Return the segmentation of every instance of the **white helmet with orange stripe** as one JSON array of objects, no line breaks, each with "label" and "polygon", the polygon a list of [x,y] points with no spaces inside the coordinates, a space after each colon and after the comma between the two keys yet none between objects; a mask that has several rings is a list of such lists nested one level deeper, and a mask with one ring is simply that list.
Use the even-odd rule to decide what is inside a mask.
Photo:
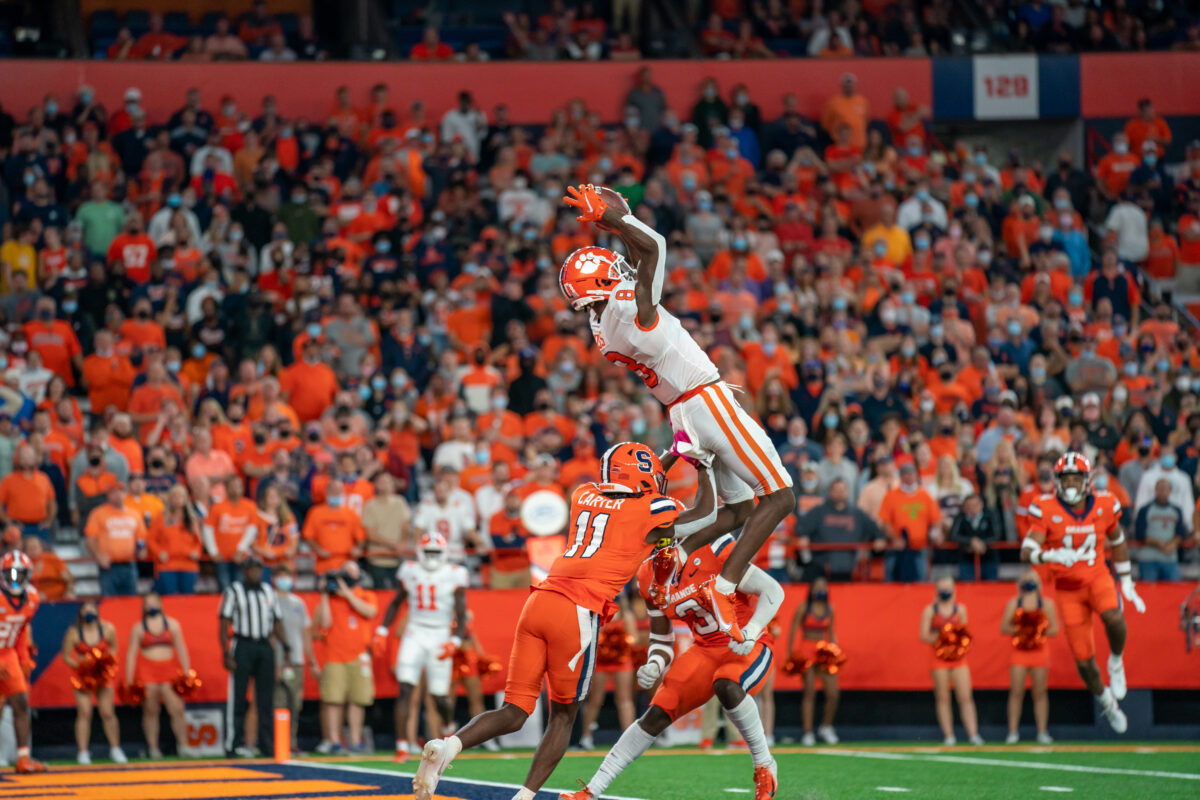
[{"label": "white helmet with orange stripe", "polygon": [[419,561],[422,567],[431,572],[435,572],[445,563],[448,544],[446,537],[439,533],[426,532],[422,535],[419,541]]}]

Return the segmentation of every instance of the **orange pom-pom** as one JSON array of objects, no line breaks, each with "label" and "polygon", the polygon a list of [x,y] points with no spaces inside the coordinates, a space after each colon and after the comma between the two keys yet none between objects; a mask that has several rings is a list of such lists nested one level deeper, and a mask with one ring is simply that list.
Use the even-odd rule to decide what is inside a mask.
[{"label": "orange pom-pom", "polygon": [[117,693],[120,703],[124,705],[134,706],[138,706],[142,705],[145,699],[145,685],[140,681],[135,681],[133,684],[120,686]]},{"label": "orange pom-pom", "polygon": [[203,684],[195,669],[190,669],[185,673],[181,669],[172,682],[172,689],[183,699],[189,699],[196,695]]},{"label": "orange pom-pom", "polygon": [[817,643],[817,652],[816,665],[831,675],[836,674],[847,661],[847,656],[838,644],[823,640]]},{"label": "orange pom-pom", "polygon": [[972,637],[964,625],[956,625],[952,623],[946,623],[939,633],[938,639],[934,646],[936,658],[945,661],[959,661],[969,652],[972,642]]},{"label": "orange pom-pom", "polygon": [[609,665],[619,665],[631,661],[634,637],[625,630],[622,624],[618,623],[601,631],[597,644],[596,658],[598,664]]},{"label": "orange pom-pom", "polygon": [[791,676],[802,677],[812,665],[813,661],[791,658],[784,662],[783,669],[784,674]]},{"label": "orange pom-pom", "polygon": [[1018,649],[1027,651],[1036,650],[1044,644],[1049,625],[1045,612],[1040,609],[1029,611],[1018,608],[1014,615],[1014,622],[1018,630],[1012,637],[1013,646]]}]

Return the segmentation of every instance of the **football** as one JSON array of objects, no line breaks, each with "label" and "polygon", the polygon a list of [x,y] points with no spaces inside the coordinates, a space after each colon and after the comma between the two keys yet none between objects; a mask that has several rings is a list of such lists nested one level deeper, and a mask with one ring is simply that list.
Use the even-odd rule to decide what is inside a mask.
[{"label": "football", "polygon": [[[622,215],[630,213],[630,208],[625,198],[615,190],[611,188],[603,186],[597,186],[596,190],[607,205],[612,208],[617,209]],[[597,227],[603,230],[611,230],[606,226],[597,224]]]}]

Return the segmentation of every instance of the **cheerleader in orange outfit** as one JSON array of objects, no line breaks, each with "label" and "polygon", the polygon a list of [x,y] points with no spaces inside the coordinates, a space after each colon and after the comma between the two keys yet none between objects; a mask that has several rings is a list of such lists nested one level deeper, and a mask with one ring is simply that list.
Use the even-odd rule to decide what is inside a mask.
[{"label": "cheerleader in orange outfit", "polygon": [[[76,688],[74,694],[76,705],[75,735],[77,746],[77,763],[84,765],[91,764],[90,744],[93,710],[98,709],[103,730],[110,747],[110,758],[117,763],[125,763],[127,759],[120,745],[119,724],[115,714],[114,687],[107,682],[91,688]],[[76,624],[68,628],[63,640],[61,652],[63,661],[73,672],[93,649],[99,649],[102,654],[116,654],[118,642],[114,624],[100,619],[97,601],[87,600],[80,605]]]},{"label": "cheerleader in orange outfit", "polygon": [[1055,603],[1043,601],[1040,576],[1032,569],[1028,569],[1018,578],[1019,594],[1007,602],[1001,624],[1001,633],[1012,638],[1012,652],[1010,658],[1010,673],[1011,685],[1008,703],[1008,729],[1006,744],[1015,744],[1020,740],[1018,731],[1025,691],[1026,677],[1030,679],[1038,744],[1050,744],[1054,741],[1048,733],[1048,678],[1049,652],[1047,638],[1057,635],[1060,627]]},{"label": "cheerleader in orange outfit", "polygon": [[190,669],[190,659],[179,621],[164,615],[161,597],[154,591],[143,596],[143,617],[131,630],[126,662],[126,680],[131,686],[136,679],[145,686],[145,699],[143,703],[143,728],[150,759],[162,758],[159,742],[159,716],[161,708],[165,707],[169,717],[177,748],[181,749],[186,742],[187,730],[184,701],[174,690],[173,683],[182,671],[185,675]]},{"label": "cheerleader in orange outfit", "polygon": [[948,635],[946,627],[956,630],[965,629],[968,619],[966,606],[956,602],[955,583],[952,577],[944,576],[935,583],[936,598],[922,613],[920,635],[921,641],[933,647],[931,670],[935,700],[936,715],[947,747],[956,744],[951,703],[951,690],[957,700],[961,719],[972,745],[982,745],[983,741],[978,732],[976,707],[973,700],[970,671],[965,661],[965,648],[959,648],[957,653],[949,654],[943,651],[939,654],[939,646]]},{"label": "cheerleader in orange outfit", "polygon": [[[804,671],[804,690],[802,702],[803,745],[814,746],[817,740],[813,732],[816,692],[816,678],[820,678],[825,697],[822,722],[816,733],[826,744],[834,745],[839,741],[832,724],[839,703],[840,691],[837,676],[818,664],[818,643],[822,641],[835,642],[834,627],[834,610],[829,600],[827,579],[821,575],[812,580],[805,602],[796,608],[789,631],[788,652],[795,663],[808,665]],[[800,639],[795,638],[799,630]]]},{"label": "cheerleader in orange outfit", "polygon": [[625,732],[636,720],[635,689],[635,664],[633,658],[633,645],[636,640],[636,619],[626,597],[623,593],[617,599],[621,612],[599,632],[595,667],[594,671],[598,678],[582,709],[582,723],[579,749],[587,751],[594,749],[593,732],[611,684],[617,708],[620,730]]}]

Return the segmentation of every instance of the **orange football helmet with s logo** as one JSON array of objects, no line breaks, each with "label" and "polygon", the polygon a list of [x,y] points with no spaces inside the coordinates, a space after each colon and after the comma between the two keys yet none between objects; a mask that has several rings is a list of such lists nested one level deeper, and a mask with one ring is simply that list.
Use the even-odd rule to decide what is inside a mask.
[{"label": "orange football helmet with s logo", "polygon": [[666,475],[659,457],[646,445],[634,442],[624,442],[612,446],[603,456],[601,462],[601,483],[627,487],[630,491],[664,493],[666,486]]}]

